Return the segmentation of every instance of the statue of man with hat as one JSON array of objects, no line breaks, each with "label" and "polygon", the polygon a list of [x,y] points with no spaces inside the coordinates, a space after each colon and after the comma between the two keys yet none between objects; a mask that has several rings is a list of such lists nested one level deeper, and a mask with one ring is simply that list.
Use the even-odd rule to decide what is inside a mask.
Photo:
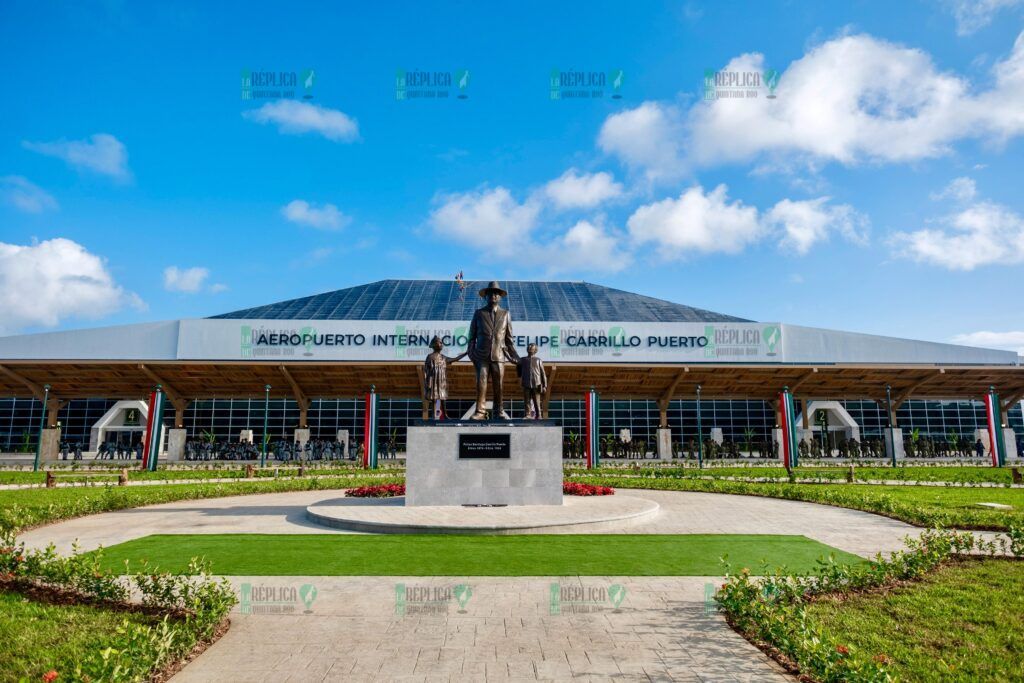
[{"label": "statue of man with hat", "polygon": [[489,377],[493,387],[493,416],[499,419],[510,419],[503,406],[502,388],[505,363],[517,363],[519,358],[514,345],[509,311],[500,307],[501,298],[507,296],[507,292],[501,288],[497,281],[493,281],[479,292],[479,296],[487,300],[487,305],[475,311],[470,327],[468,338],[468,352],[476,370],[476,412],[471,419],[477,420],[486,419],[484,408]]}]

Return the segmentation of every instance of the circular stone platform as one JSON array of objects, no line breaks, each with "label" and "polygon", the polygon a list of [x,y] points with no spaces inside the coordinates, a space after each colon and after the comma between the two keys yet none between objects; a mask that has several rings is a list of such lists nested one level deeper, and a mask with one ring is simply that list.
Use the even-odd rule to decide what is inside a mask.
[{"label": "circular stone platform", "polygon": [[612,530],[651,519],[659,512],[659,503],[643,498],[611,495],[607,496],[583,497],[566,496],[562,505],[540,505],[493,507],[449,506],[427,506],[405,507],[403,497],[379,499],[351,498],[345,497],[321,501],[306,507],[307,517],[318,524],[346,530],[375,533],[511,534],[578,532]]}]

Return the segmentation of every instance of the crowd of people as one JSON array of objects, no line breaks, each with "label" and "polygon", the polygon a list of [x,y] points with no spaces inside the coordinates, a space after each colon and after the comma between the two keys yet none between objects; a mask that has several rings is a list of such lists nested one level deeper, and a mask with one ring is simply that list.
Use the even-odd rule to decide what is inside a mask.
[{"label": "crowd of people", "polygon": [[[268,443],[267,457],[281,462],[341,460],[345,458],[345,449],[343,444],[336,441],[312,439],[302,444],[281,440]],[[229,442],[225,441],[191,440],[185,443],[185,461],[212,461],[217,460],[240,461],[253,461],[261,458],[261,449],[257,444],[250,442]],[[353,450],[349,448],[349,459],[353,458]]]}]

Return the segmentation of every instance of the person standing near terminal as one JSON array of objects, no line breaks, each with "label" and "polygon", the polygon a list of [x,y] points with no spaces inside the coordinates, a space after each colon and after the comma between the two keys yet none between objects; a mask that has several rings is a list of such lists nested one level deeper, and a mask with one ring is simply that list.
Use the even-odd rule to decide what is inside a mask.
[{"label": "person standing near terminal", "polygon": [[489,286],[479,290],[479,296],[486,299],[489,303],[475,312],[470,326],[467,349],[476,371],[476,411],[472,420],[486,420],[485,402],[489,377],[493,385],[493,415],[499,419],[510,419],[503,406],[502,386],[505,364],[509,362],[518,363],[519,357],[514,346],[509,312],[500,307],[501,298],[507,296],[507,292],[501,288],[497,281],[492,281]]}]

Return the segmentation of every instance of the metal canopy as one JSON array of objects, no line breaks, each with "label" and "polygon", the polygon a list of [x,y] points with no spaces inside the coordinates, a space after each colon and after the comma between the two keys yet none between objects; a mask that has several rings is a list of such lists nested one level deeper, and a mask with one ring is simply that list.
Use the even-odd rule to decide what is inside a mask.
[{"label": "metal canopy", "polygon": [[[554,399],[579,399],[591,386],[607,398],[660,400],[694,397],[696,385],[701,385],[703,398],[773,400],[785,385],[799,398],[884,399],[887,383],[896,402],[911,398],[955,400],[978,399],[993,385],[1005,401],[1024,393],[1024,366],[823,365],[720,365],[560,364],[554,359],[545,361],[550,375],[555,367],[550,396]],[[420,397],[419,362],[390,362],[386,363],[246,361],[219,362],[139,361],[12,361],[0,361],[0,396],[36,397],[35,387],[51,384],[51,395],[63,400],[98,397],[113,399],[146,398],[158,377],[170,392],[183,399],[264,397],[264,385],[271,384],[273,397],[295,397],[296,386],[308,399],[350,398],[368,391],[372,384],[382,397],[413,398]],[[470,399],[475,392],[472,365],[464,360],[449,368],[450,397]],[[518,397],[520,391],[514,367],[509,365],[505,377],[506,396]]]}]

